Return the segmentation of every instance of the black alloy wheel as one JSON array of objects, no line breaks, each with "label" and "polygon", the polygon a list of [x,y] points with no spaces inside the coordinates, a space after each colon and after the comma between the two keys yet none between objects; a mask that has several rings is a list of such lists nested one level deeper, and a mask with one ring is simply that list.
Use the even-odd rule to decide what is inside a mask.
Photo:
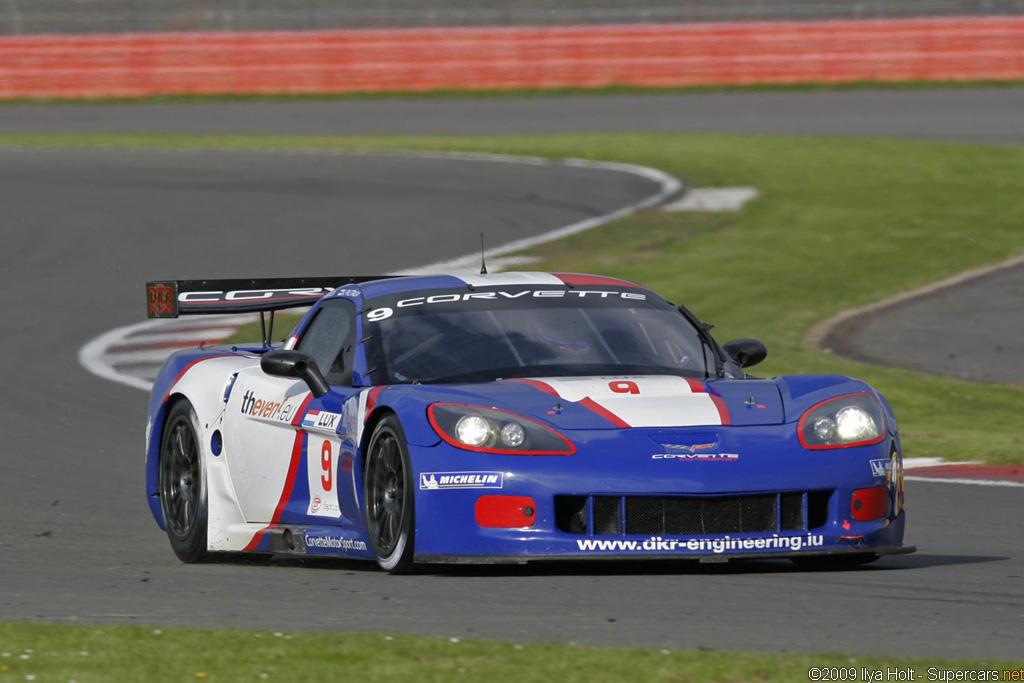
[{"label": "black alloy wheel", "polygon": [[414,490],[410,463],[403,431],[396,416],[390,414],[379,422],[369,442],[364,473],[364,493],[367,533],[379,565],[392,574],[408,573],[412,568],[414,552]]},{"label": "black alloy wheel", "polygon": [[186,400],[180,400],[171,407],[166,421],[161,443],[159,471],[159,490],[165,526],[173,550],[179,559],[187,563],[199,562],[207,559],[207,493],[198,436],[198,420],[191,404]]}]

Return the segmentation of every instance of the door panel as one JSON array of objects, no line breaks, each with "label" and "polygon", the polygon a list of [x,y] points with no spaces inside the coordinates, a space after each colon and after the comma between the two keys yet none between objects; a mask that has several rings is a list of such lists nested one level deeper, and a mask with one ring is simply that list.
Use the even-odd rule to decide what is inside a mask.
[{"label": "door panel", "polygon": [[224,437],[224,455],[242,513],[246,521],[252,523],[270,523],[286,489],[290,491],[301,455],[305,433],[297,429],[311,395],[305,382],[268,376],[257,367],[240,372],[231,392],[225,414]]}]

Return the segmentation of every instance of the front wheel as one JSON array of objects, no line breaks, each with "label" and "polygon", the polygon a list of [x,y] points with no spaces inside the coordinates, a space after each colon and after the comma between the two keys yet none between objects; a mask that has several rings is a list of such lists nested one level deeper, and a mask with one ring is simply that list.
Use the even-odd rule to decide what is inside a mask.
[{"label": "front wheel", "polygon": [[403,430],[396,416],[390,414],[377,424],[368,446],[364,474],[364,493],[367,534],[379,565],[392,574],[408,573],[412,568],[414,552],[414,491],[411,466]]},{"label": "front wheel", "polygon": [[161,444],[159,474],[159,490],[165,527],[173,550],[179,559],[187,563],[200,562],[208,558],[207,543],[207,493],[200,449],[198,419],[192,406],[187,400],[180,400],[171,407],[166,421]]}]

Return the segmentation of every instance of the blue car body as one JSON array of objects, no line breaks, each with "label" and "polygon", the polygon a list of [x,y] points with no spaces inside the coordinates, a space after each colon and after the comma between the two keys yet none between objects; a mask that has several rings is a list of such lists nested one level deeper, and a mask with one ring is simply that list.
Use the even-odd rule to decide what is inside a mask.
[{"label": "blue car body", "polygon": [[903,544],[905,518],[902,461],[896,418],[883,395],[859,380],[829,374],[758,379],[745,375],[741,350],[756,353],[757,343],[719,346],[692,315],[635,284],[603,277],[541,273],[509,273],[496,275],[401,277],[304,287],[305,282],[149,283],[151,308],[158,315],[271,309],[316,302],[282,346],[216,347],[179,352],[168,358],[153,387],[147,429],[147,496],[156,521],[167,531],[177,555],[188,562],[218,551],[327,555],[378,561],[387,571],[409,571],[415,563],[486,562],[596,558],[725,560],[786,557],[805,563],[855,564],[914,549]]}]

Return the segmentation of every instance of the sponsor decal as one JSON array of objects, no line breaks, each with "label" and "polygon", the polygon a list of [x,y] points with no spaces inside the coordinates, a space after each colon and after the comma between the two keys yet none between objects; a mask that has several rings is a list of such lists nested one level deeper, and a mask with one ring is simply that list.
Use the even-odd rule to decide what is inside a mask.
[{"label": "sponsor decal", "polygon": [[428,472],[420,474],[420,489],[427,490],[462,488],[503,488],[503,473],[499,472]]},{"label": "sponsor decal", "polygon": [[172,317],[177,317],[178,313],[173,284],[160,283],[147,284],[148,294],[148,317],[155,318]]},{"label": "sponsor decal", "polygon": [[307,515],[329,517],[336,518],[341,517],[341,512],[340,507],[337,503],[326,500],[316,495],[310,502],[309,508],[307,511]]},{"label": "sponsor decal", "polygon": [[905,509],[905,485],[903,465],[900,455],[893,449],[888,467],[886,484],[890,491],[892,502],[893,515],[897,515]]},{"label": "sponsor decal", "polygon": [[286,423],[290,423],[295,416],[300,403],[292,402],[289,397],[279,401],[268,400],[259,397],[250,390],[245,393],[240,403],[240,412],[245,415],[256,418]]},{"label": "sponsor decal", "polygon": [[[517,292],[495,291],[440,294],[429,296],[418,296],[400,300],[396,304],[397,309],[436,304],[446,304],[476,300],[507,300],[537,298],[541,299],[564,298],[619,299],[644,301],[648,298],[643,293],[600,290],[565,289],[567,290],[525,290]],[[390,318],[394,313],[394,309],[387,307],[381,307],[367,313],[367,320],[374,322]]]},{"label": "sponsor decal", "polygon": [[306,413],[301,422],[301,427],[309,429],[320,429],[335,432],[341,421],[341,414],[324,411],[311,410]]},{"label": "sponsor decal", "polygon": [[869,461],[873,477],[886,477],[889,471],[890,462],[885,459],[874,459]]},{"label": "sponsor decal", "polygon": [[308,551],[317,550],[351,550],[364,551],[368,549],[365,541],[354,539],[328,535],[315,535],[307,533],[304,536],[305,545]]},{"label": "sponsor decal", "polygon": [[300,287],[298,288],[256,289],[225,291],[221,290],[186,292],[179,294],[178,300],[184,304],[203,304],[227,302],[276,301],[284,299],[318,299],[333,290],[323,287]]},{"label": "sponsor decal", "polygon": [[585,551],[656,552],[689,552],[721,554],[728,552],[736,552],[760,550],[784,550],[797,551],[824,546],[824,535],[807,535],[779,536],[752,538],[733,538],[729,536],[711,539],[675,538],[666,539],[660,536],[653,536],[644,540],[627,540],[583,539],[577,540],[578,550]]}]

